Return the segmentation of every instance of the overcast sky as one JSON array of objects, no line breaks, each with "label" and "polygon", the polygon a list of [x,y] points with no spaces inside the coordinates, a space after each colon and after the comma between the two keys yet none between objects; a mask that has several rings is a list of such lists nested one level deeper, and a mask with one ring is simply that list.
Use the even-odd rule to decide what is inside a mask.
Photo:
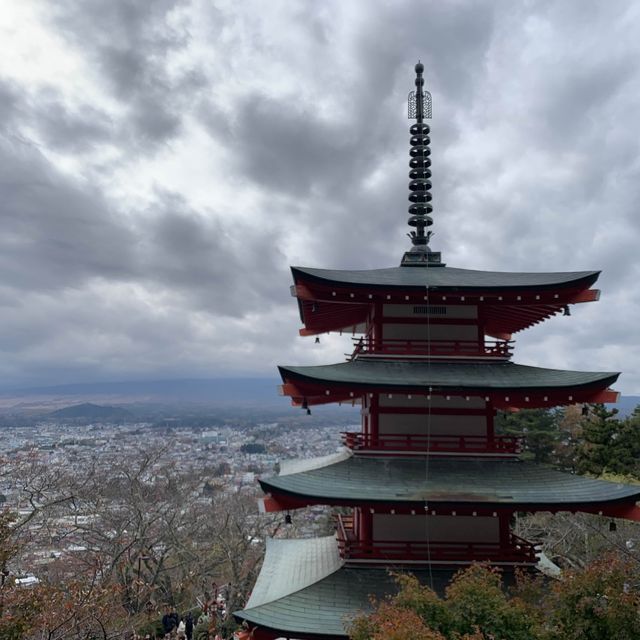
[{"label": "overcast sky", "polygon": [[559,317],[517,336],[517,362],[562,368],[623,371],[618,390],[640,394],[640,174],[640,4],[632,1],[530,1],[228,0],[23,0],[4,4],[0,20],[0,387],[94,381],[276,374],[275,364],[311,364],[341,360],[349,339],[324,336],[320,345],[298,337],[297,304],[289,295],[289,265],[357,269],[396,266],[407,247],[408,133],[405,98],[413,85],[415,61],[420,57],[433,99],[432,144],[435,235],[432,244],[449,266],[488,270],[563,271],[602,269],[600,303],[575,306],[571,318]]}]

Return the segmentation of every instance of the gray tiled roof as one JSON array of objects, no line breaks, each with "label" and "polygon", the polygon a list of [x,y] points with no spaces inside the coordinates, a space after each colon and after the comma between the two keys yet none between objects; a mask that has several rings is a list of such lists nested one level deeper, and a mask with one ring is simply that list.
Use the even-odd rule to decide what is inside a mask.
[{"label": "gray tiled roof", "polygon": [[351,457],[352,453],[350,449],[343,447],[337,452],[324,456],[305,458],[296,458],[281,460],[279,475],[281,476],[299,473],[309,471],[313,469],[322,468],[340,461],[345,460]]},{"label": "gray tiled roof", "polygon": [[458,363],[388,360],[359,358],[349,362],[316,366],[279,366],[283,378],[301,378],[318,382],[341,383],[362,387],[371,386],[398,387],[492,389],[546,389],[576,387],[593,384],[610,385],[618,378],[619,372],[585,372],[549,369],[508,363]]},{"label": "gray tiled roof", "polygon": [[340,283],[348,285],[361,286],[399,287],[403,288],[420,287],[438,288],[485,289],[567,287],[585,279],[584,287],[589,287],[597,278],[600,271],[538,273],[523,273],[480,271],[445,267],[426,268],[410,267],[397,267],[367,270],[336,270],[292,267],[294,278],[298,275],[320,281]]},{"label": "gray tiled roof", "polygon": [[[245,619],[253,624],[291,634],[295,637],[310,634],[344,637],[346,633],[345,625],[358,612],[371,610],[370,599],[371,595],[381,598],[396,591],[395,583],[386,568],[354,568],[338,567],[326,574],[327,568],[331,566],[337,550],[335,538],[280,540],[268,547],[265,561],[253,594],[245,609],[234,613],[239,619]],[[442,592],[454,574],[452,570],[412,571],[424,584],[431,584],[436,591]],[[255,590],[266,591],[267,581],[272,581],[273,589],[268,598],[260,597],[256,599]],[[301,570],[296,565],[302,557],[306,559],[306,567]],[[307,581],[313,575],[319,576],[316,582]],[[304,586],[300,581],[301,572],[306,578]],[[320,565],[315,570],[312,566],[313,561]],[[288,582],[292,588],[281,589]]]},{"label": "gray tiled roof", "polygon": [[284,493],[316,499],[318,503],[330,504],[342,501],[356,503],[397,502],[462,504],[467,503],[478,505],[537,505],[550,507],[569,504],[586,505],[595,503],[620,501],[633,502],[640,499],[640,487],[609,482],[565,473],[538,464],[516,460],[432,458],[427,465],[425,459],[389,458],[354,457],[305,472],[260,480],[265,492]]},{"label": "gray tiled roof", "polygon": [[265,557],[260,573],[247,604],[247,609],[254,608],[284,597],[301,590],[323,579],[339,569],[344,563],[339,554],[335,536],[307,539],[267,539]]}]

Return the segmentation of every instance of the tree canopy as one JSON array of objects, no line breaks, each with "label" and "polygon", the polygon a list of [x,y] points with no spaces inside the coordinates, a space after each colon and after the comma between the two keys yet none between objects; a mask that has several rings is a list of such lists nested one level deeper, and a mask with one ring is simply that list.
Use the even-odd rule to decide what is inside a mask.
[{"label": "tree canopy", "polygon": [[636,559],[609,554],[590,564],[585,570],[566,571],[560,579],[554,581],[524,573],[518,575],[517,585],[509,593],[502,587],[500,571],[479,563],[457,573],[442,598],[410,574],[396,574],[398,593],[380,602],[373,602],[373,612],[362,614],[351,622],[350,640],[403,640],[407,638],[418,640],[613,640],[630,640],[640,637],[640,567]]}]

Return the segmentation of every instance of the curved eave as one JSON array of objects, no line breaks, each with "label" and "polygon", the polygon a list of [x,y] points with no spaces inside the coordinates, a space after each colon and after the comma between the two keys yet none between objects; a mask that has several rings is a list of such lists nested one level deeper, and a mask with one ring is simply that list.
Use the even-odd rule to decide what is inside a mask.
[{"label": "curved eave", "polygon": [[[397,591],[397,584],[386,568],[353,568],[343,567],[328,576],[300,590],[281,598],[256,607],[249,607],[233,614],[237,619],[245,620],[253,627],[257,627],[256,638],[278,638],[282,636],[293,638],[320,640],[346,638],[348,621],[354,616],[371,609],[371,596],[380,599]],[[438,592],[442,594],[456,571],[449,569],[415,570],[409,570],[424,584],[428,584]]]},{"label": "curved eave", "polygon": [[519,461],[498,461],[466,459],[462,465],[458,459],[431,459],[427,474],[425,460],[352,457],[348,460],[303,472],[260,480],[261,488],[276,499],[302,504],[318,504],[360,506],[374,505],[418,507],[427,503],[435,508],[461,508],[465,506],[486,509],[518,509],[542,511],[604,511],[624,517],[640,498],[640,486],[624,485],[565,473],[536,464]]},{"label": "curved eave", "polygon": [[354,329],[366,321],[369,310],[369,305],[365,303],[358,304],[348,303],[315,303],[298,299],[300,317],[304,328],[300,330],[300,335],[315,335],[332,331],[346,331]]},{"label": "curved eave", "polygon": [[360,289],[375,290],[400,289],[424,291],[427,286],[433,291],[449,291],[474,290],[492,292],[515,290],[541,290],[571,288],[585,289],[591,286],[599,278],[600,271],[526,273],[522,272],[494,272],[443,267],[422,269],[401,267],[367,270],[339,270],[317,269],[292,266],[291,270],[296,284],[305,282],[325,287],[352,287]]},{"label": "curved eave", "polygon": [[[397,590],[394,581],[386,569],[353,569],[343,568],[330,576],[300,591],[279,600],[257,607],[234,612],[235,617],[257,627],[264,637],[269,637],[266,632],[270,632],[273,638],[286,637],[310,640],[322,640],[348,637],[346,627],[350,618],[360,613],[371,609],[371,596],[381,598]],[[446,578],[451,579],[451,571]]]},{"label": "curved eave", "polygon": [[611,402],[616,400],[617,394],[607,389],[618,379],[619,372],[582,372],[546,369],[510,363],[451,363],[416,361],[394,361],[357,359],[353,361],[331,365],[300,367],[279,366],[279,371],[284,383],[283,393],[292,397],[293,404],[322,404],[346,401],[356,398],[367,392],[447,395],[458,396],[478,396],[488,398],[496,408],[516,406],[556,406],[581,402]]}]

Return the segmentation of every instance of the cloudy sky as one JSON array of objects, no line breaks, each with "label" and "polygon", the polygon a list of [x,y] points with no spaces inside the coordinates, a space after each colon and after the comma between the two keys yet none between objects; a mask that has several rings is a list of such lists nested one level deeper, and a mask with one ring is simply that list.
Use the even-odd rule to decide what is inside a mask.
[{"label": "cloudy sky", "polygon": [[637,2],[553,1],[251,0],[25,0],[6,3],[0,17],[0,387],[94,381],[275,374],[274,366],[341,360],[348,339],[328,336],[320,345],[297,337],[297,306],[289,294],[289,264],[321,267],[370,268],[397,265],[407,244],[408,125],[405,103],[418,57],[425,63],[427,84],[435,102],[432,129],[435,237],[431,244],[450,266],[479,269],[542,271],[603,269],[601,303],[574,307],[572,318],[558,317],[518,337],[518,362],[565,368],[625,371],[617,387],[625,393],[640,393],[640,172],[640,6]]}]

